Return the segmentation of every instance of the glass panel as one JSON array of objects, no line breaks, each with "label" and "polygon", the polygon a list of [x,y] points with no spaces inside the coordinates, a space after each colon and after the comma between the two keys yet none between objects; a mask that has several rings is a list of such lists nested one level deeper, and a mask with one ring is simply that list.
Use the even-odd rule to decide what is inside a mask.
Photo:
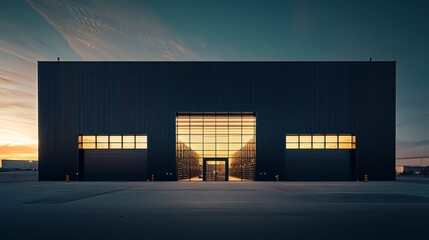
[{"label": "glass panel", "polygon": [[192,124],[197,123],[202,123],[203,119],[204,118],[200,115],[191,115],[190,117],[190,121]]},{"label": "glass panel", "polygon": [[300,142],[303,143],[310,143],[312,142],[311,137],[311,135],[300,135]]},{"label": "glass panel", "polygon": [[242,134],[255,134],[255,128],[253,127],[243,127],[242,130]]},{"label": "glass panel", "polygon": [[339,149],[351,149],[352,148],[352,144],[350,143],[339,143]]},{"label": "glass panel", "polygon": [[190,130],[190,128],[188,127],[178,127],[177,130],[177,134],[189,134]]},{"label": "glass panel", "polygon": [[315,144],[315,142],[319,143],[323,143],[325,142],[325,138],[324,135],[313,135],[313,141]]},{"label": "glass panel", "polygon": [[95,142],[95,135],[84,135],[83,138],[83,142]]},{"label": "glass panel", "polygon": [[216,132],[216,131],[215,127],[206,127],[208,126],[204,127],[204,134],[215,134]]},{"label": "glass panel", "polygon": [[134,149],[135,147],[135,143],[134,142],[132,143],[124,142],[123,145],[123,149]]},{"label": "glass panel", "polygon": [[110,149],[122,149],[122,143],[113,143],[111,141],[109,145]]},{"label": "glass panel", "polygon": [[356,136],[353,135],[352,138],[352,142],[355,143],[356,143]]},{"label": "glass panel", "polygon": [[101,143],[97,142],[97,149],[108,149],[108,143]]},{"label": "glass panel", "polygon": [[240,135],[241,133],[241,127],[229,127],[229,134],[236,134]]},{"label": "glass panel", "polygon": [[204,151],[215,151],[216,144],[214,143],[204,143]]},{"label": "glass panel", "polygon": [[327,142],[332,143],[336,143],[337,141],[337,135],[326,135],[326,142],[329,143]]},{"label": "glass panel", "polygon": [[78,137],[78,143],[82,143],[82,136],[80,134]]},{"label": "glass panel", "polygon": [[241,149],[243,145],[244,144],[238,143],[229,143],[229,150],[232,151],[237,151]]},{"label": "glass panel", "polygon": [[325,144],[323,143],[313,143],[313,149],[324,149],[325,148]]},{"label": "glass panel", "polygon": [[216,148],[217,151],[227,151],[228,149],[228,145],[229,144],[225,143],[220,144],[222,143],[217,143]]},{"label": "glass panel", "polygon": [[83,149],[95,149],[95,143],[83,143]]},{"label": "glass panel", "polygon": [[287,135],[286,138],[286,142],[289,143],[295,143],[299,142],[298,139],[298,135]]},{"label": "glass panel", "polygon": [[228,157],[229,156],[228,151],[221,151],[217,150],[216,153],[216,157],[220,158],[221,157]]},{"label": "glass panel", "polygon": [[337,143],[335,142],[336,143],[332,143],[326,142],[326,149],[337,149]]},{"label": "glass panel", "polygon": [[102,142],[107,143],[109,140],[107,135],[98,135],[97,138],[97,142]]},{"label": "glass panel", "polygon": [[204,143],[215,143],[216,141],[216,136],[214,135],[209,135],[205,134],[204,137]]},{"label": "glass panel", "polygon": [[286,143],[286,149],[298,149],[298,143]]},{"label": "glass panel", "polygon": [[224,143],[228,143],[228,135],[216,135],[216,142],[220,143],[218,142]]},{"label": "glass panel", "polygon": [[242,135],[242,143],[246,143],[253,140],[254,135]]},{"label": "glass panel", "polygon": [[195,142],[202,143],[203,141],[203,135],[191,135],[191,139],[190,140],[191,142]]},{"label": "glass panel", "polygon": [[122,136],[118,135],[111,135],[110,138],[110,142],[112,142],[121,143],[122,141]]},{"label": "glass panel", "polygon": [[192,135],[197,134],[202,134],[203,132],[203,128],[201,127],[196,127],[192,126],[190,130],[190,132]]},{"label": "glass panel", "polygon": [[189,143],[190,141],[190,135],[176,135],[178,136],[178,140],[181,142],[185,143]]},{"label": "glass panel", "polygon": [[133,135],[123,135],[123,142],[126,143],[134,143],[135,141],[135,136]]},{"label": "glass panel", "polygon": [[204,151],[203,156],[206,157],[215,157],[215,153],[217,152],[214,151]]},{"label": "glass panel", "polygon": [[136,149],[147,149],[147,143],[136,143]]},{"label": "glass panel", "polygon": [[138,142],[143,143],[143,142],[147,143],[147,136],[141,135],[137,136],[136,137],[136,142]]},{"label": "glass panel", "polygon": [[305,143],[301,142],[300,145],[300,149],[311,149],[311,143]]},{"label": "glass panel", "polygon": [[237,143],[241,143],[242,141],[241,142],[242,136],[240,135],[229,135],[229,142]]},{"label": "glass panel", "polygon": [[191,143],[190,147],[191,147],[192,150],[197,151],[201,151],[203,148],[203,144],[199,143]]},{"label": "glass panel", "polygon": [[348,143],[352,142],[352,138],[351,135],[340,135],[339,138],[339,142]]}]

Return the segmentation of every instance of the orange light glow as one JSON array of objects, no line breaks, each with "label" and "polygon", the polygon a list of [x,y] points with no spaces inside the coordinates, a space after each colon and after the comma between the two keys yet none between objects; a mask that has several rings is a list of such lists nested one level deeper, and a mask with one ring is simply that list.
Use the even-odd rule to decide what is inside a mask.
[{"label": "orange light glow", "polygon": [[[21,160],[38,160],[38,145],[34,144],[30,145],[12,145],[6,144],[1,146],[0,147],[0,159]],[[0,168],[1,166],[1,160],[0,162]]]},{"label": "orange light glow", "polygon": [[356,149],[356,136],[349,134],[325,134],[327,135],[321,134],[287,134],[286,137],[286,146],[285,144],[286,149]]},{"label": "orange light glow", "polygon": [[229,158],[230,179],[254,179],[254,170],[256,154],[256,119],[255,114],[251,113],[242,114],[238,113],[185,113],[176,115],[176,155],[178,174],[178,179],[191,179],[198,180],[202,173],[202,168],[203,158]]}]

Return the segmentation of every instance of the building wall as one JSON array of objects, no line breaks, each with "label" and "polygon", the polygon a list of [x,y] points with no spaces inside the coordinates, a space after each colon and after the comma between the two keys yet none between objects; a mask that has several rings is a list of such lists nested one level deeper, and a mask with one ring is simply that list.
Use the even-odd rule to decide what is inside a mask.
[{"label": "building wall", "polygon": [[[255,112],[257,124],[256,137],[256,180],[275,180],[274,175],[280,175],[280,180],[311,180],[303,173],[301,177],[290,174],[284,167],[293,162],[285,155],[285,133],[348,133],[357,135],[357,147],[354,154],[354,173],[351,178],[363,179],[365,173],[373,180],[395,180],[395,62],[39,62],[39,180],[63,180],[65,174],[77,172],[79,168],[77,134],[148,134],[148,147],[147,153],[148,175],[154,175],[157,180],[175,180],[175,112]],[[318,165],[322,159],[316,155],[307,161],[309,165]],[[332,180],[339,179],[334,174]]]},{"label": "building wall", "polygon": [[147,181],[147,157],[146,150],[83,150],[83,155],[84,160],[82,164],[84,168],[79,171],[83,176],[85,181],[116,181],[120,180],[131,181]]}]

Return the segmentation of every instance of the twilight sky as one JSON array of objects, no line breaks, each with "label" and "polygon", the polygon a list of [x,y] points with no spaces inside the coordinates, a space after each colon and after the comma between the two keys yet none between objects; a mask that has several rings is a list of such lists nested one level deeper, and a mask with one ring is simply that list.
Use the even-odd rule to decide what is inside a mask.
[{"label": "twilight sky", "polygon": [[63,61],[74,60],[194,60],[198,61],[225,60],[277,60],[281,61],[336,60],[382,60],[397,61],[397,157],[429,155],[429,13],[429,0],[402,1],[390,0],[335,0],[258,1],[204,0],[155,0],[151,1],[131,0],[7,0],[1,3],[0,18],[0,159],[37,159],[37,60],[55,60],[59,55]]}]

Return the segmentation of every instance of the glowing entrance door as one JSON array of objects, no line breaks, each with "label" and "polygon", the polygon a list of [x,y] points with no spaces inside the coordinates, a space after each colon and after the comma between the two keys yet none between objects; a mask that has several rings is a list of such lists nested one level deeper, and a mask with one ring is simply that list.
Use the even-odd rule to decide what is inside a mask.
[{"label": "glowing entrance door", "polygon": [[[207,174],[209,180],[211,179],[210,172],[215,172],[214,179],[219,181],[222,178],[226,180],[233,181],[254,180],[255,176],[256,154],[256,114],[251,112],[240,112],[236,113],[232,112],[215,112],[211,113],[203,112],[190,112],[186,113],[176,113],[176,156],[177,176],[178,180],[197,181],[203,181],[203,175]],[[207,161],[216,161],[207,163],[206,159],[212,159]],[[219,177],[225,172],[225,177]],[[223,166],[226,170],[222,170]]]},{"label": "glowing entrance door", "polygon": [[228,181],[228,175],[229,177],[228,169],[228,159],[226,158],[204,158],[203,161],[203,181]]}]

